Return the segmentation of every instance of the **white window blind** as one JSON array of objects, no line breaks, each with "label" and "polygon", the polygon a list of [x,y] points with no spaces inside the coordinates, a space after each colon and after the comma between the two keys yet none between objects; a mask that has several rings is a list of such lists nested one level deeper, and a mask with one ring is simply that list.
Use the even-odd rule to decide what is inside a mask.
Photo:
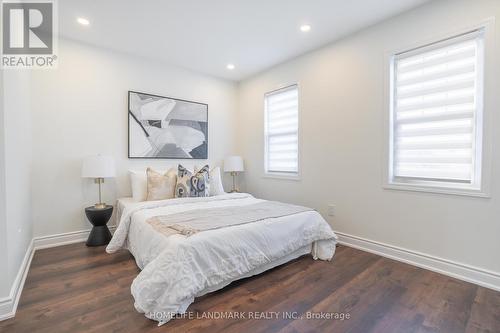
[{"label": "white window blind", "polygon": [[393,90],[392,139],[392,181],[411,181],[438,182],[477,185],[480,180],[482,89],[483,65],[483,33],[479,30],[440,42],[399,54],[394,57],[392,86]]},{"label": "white window blind", "polygon": [[298,175],[298,85],[294,85],[265,94],[265,171],[268,173],[279,173],[291,175]]}]

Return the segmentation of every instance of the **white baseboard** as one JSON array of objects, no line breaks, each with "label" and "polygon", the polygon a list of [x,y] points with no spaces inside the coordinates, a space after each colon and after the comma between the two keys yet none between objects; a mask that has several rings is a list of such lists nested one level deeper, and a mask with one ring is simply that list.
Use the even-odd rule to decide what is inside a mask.
[{"label": "white baseboard", "polygon": [[500,273],[491,271],[441,258],[418,252],[374,241],[336,231],[335,233],[339,236],[339,243],[351,247],[368,252],[399,261],[452,277],[498,291],[500,291]]},{"label": "white baseboard", "polygon": [[[33,238],[28,247],[26,253],[10,292],[9,296],[0,299],[0,321],[14,317],[17,309],[18,304],[30,266],[34,253],[37,250],[59,246],[86,241],[90,232],[90,228],[89,230],[84,230],[59,234]],[[109,226],[110,231],[112,232],[117,228],[114,226]]]},{"label": "white baseboard", "polygon": [[[37,237],[33,238],[34,245],[34,249],[36,250],[54,247],[76,243],[86,241],[89,235],[91,229],[87,229],[89,230],[84,230],[71,232],[52,235]],[[116,227],[114,226],[109,226],[110,231],[113,232]]]},{"label": "white baseboard", "polygon": [[3,320],[14,317],[17,309],[18,304],[24,285],[34,252],[34,241],[32,240],[29,245],[27,249],[24,257],[11,289],[9,296],[5,298],[0,299],[0,321]]}]

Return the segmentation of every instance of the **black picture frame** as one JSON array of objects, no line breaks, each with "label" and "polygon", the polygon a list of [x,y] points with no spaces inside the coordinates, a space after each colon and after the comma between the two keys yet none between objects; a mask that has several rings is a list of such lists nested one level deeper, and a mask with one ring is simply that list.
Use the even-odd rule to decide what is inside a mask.
[{"label": "black picture frame", "polygon": [[[152,94],[139,91],[129,90],[127,94],[127,108],[128,112],[127,123],[127,150],[129,159],[155,159],[178,160],[184,159],[189,160],[204,160],[208,159],[209,151],[209,123],[208,104],[199,102],[182,99],[171,97]],[[147,136],[149,136],[148,132],[141,123],[135,116],[132,112],[130,102],[131,94],[138,94],[148,96],[155,98],[159,98],[177,101],[185,103],[190,103],[204,106],[206,110],[206,128],[205,143],[206,147],[205,151],[205,155],[200,157],[182,157],[174,156],[176,157],[160,156],[131,156],[130,144],[131,142],[130,129],[130,125],[131,117],[139,124]]]}]

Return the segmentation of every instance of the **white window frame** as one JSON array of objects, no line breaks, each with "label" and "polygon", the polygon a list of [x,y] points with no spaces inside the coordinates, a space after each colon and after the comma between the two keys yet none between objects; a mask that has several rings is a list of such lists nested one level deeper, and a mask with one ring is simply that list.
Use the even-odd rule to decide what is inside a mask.
[{"label": "white window frame", "polygon": [[[268,91],[263,95],[264,121],[264,153],[263,178],[268,178],[288,180],[300,180],[301,170],[301,91],[300,86],[298,82],[279,86],[279,87]],[[297,146],[298,151],[297,156],[297,173],[288,172],[284,172],[268,171],[267,163],[268,153],[268,137],[267,132],[268,134],[267,125],[268,127],[267,116],[267,106],[266,99],[267,95],[275,93],[281,90],[286,90],[292,87],[297,87],[298,101],[297,100],[298,107],[297,114],[298,118],[297,141],[298,139]]]},{"label": "white window frame", "polygon": [[[437,35],[433,37],[408,46],[387,52],[384,58],[385,67],[384,98],[385,102],[384,133],[385,140],[384,149],[384,163],[383,167],[384,173],[383,185],[384,189],[425,192],[490,198],[492,143],[491,129],[492,117],[492,107],[495,103],[495,94],[497,65],[495,61],[494,46],[494,19],[489,19],[473,26],[465,27],[441,35]],[[479,168],[480,179],[476,180],[475,184],[464,184],[423,180],[412,180],[395,178],[392,172],[393,164],[393,142],[394,88],[394,56],[412,50],[423,49],[428,46],[461,36],[479,30],[483,30],[483,70],[482,77],[480,82],[482,93],[479,97],[481,105],[476,125],[476,141],[478,135],[480,144],[476,152],[476,168]]]}]

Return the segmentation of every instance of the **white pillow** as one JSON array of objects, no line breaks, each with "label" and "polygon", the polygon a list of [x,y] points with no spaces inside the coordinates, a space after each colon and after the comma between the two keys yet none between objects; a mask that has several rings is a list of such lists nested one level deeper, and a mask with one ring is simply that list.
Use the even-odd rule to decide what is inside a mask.
[{"label": "white pillow", "polygon": [[210,196],[214,196],[218,195],[225,194],[225,193],[222,182],[221,172],[220,167],[216,167],[211,170],[210,170],[209,174],[210,178],[209,177],[210,191]]},{"label": "white pillow", "polygon": [[147,176],[146,171],[135,171],[129,170],[133,201],[137,202],[146,201],[147,195]]}]

